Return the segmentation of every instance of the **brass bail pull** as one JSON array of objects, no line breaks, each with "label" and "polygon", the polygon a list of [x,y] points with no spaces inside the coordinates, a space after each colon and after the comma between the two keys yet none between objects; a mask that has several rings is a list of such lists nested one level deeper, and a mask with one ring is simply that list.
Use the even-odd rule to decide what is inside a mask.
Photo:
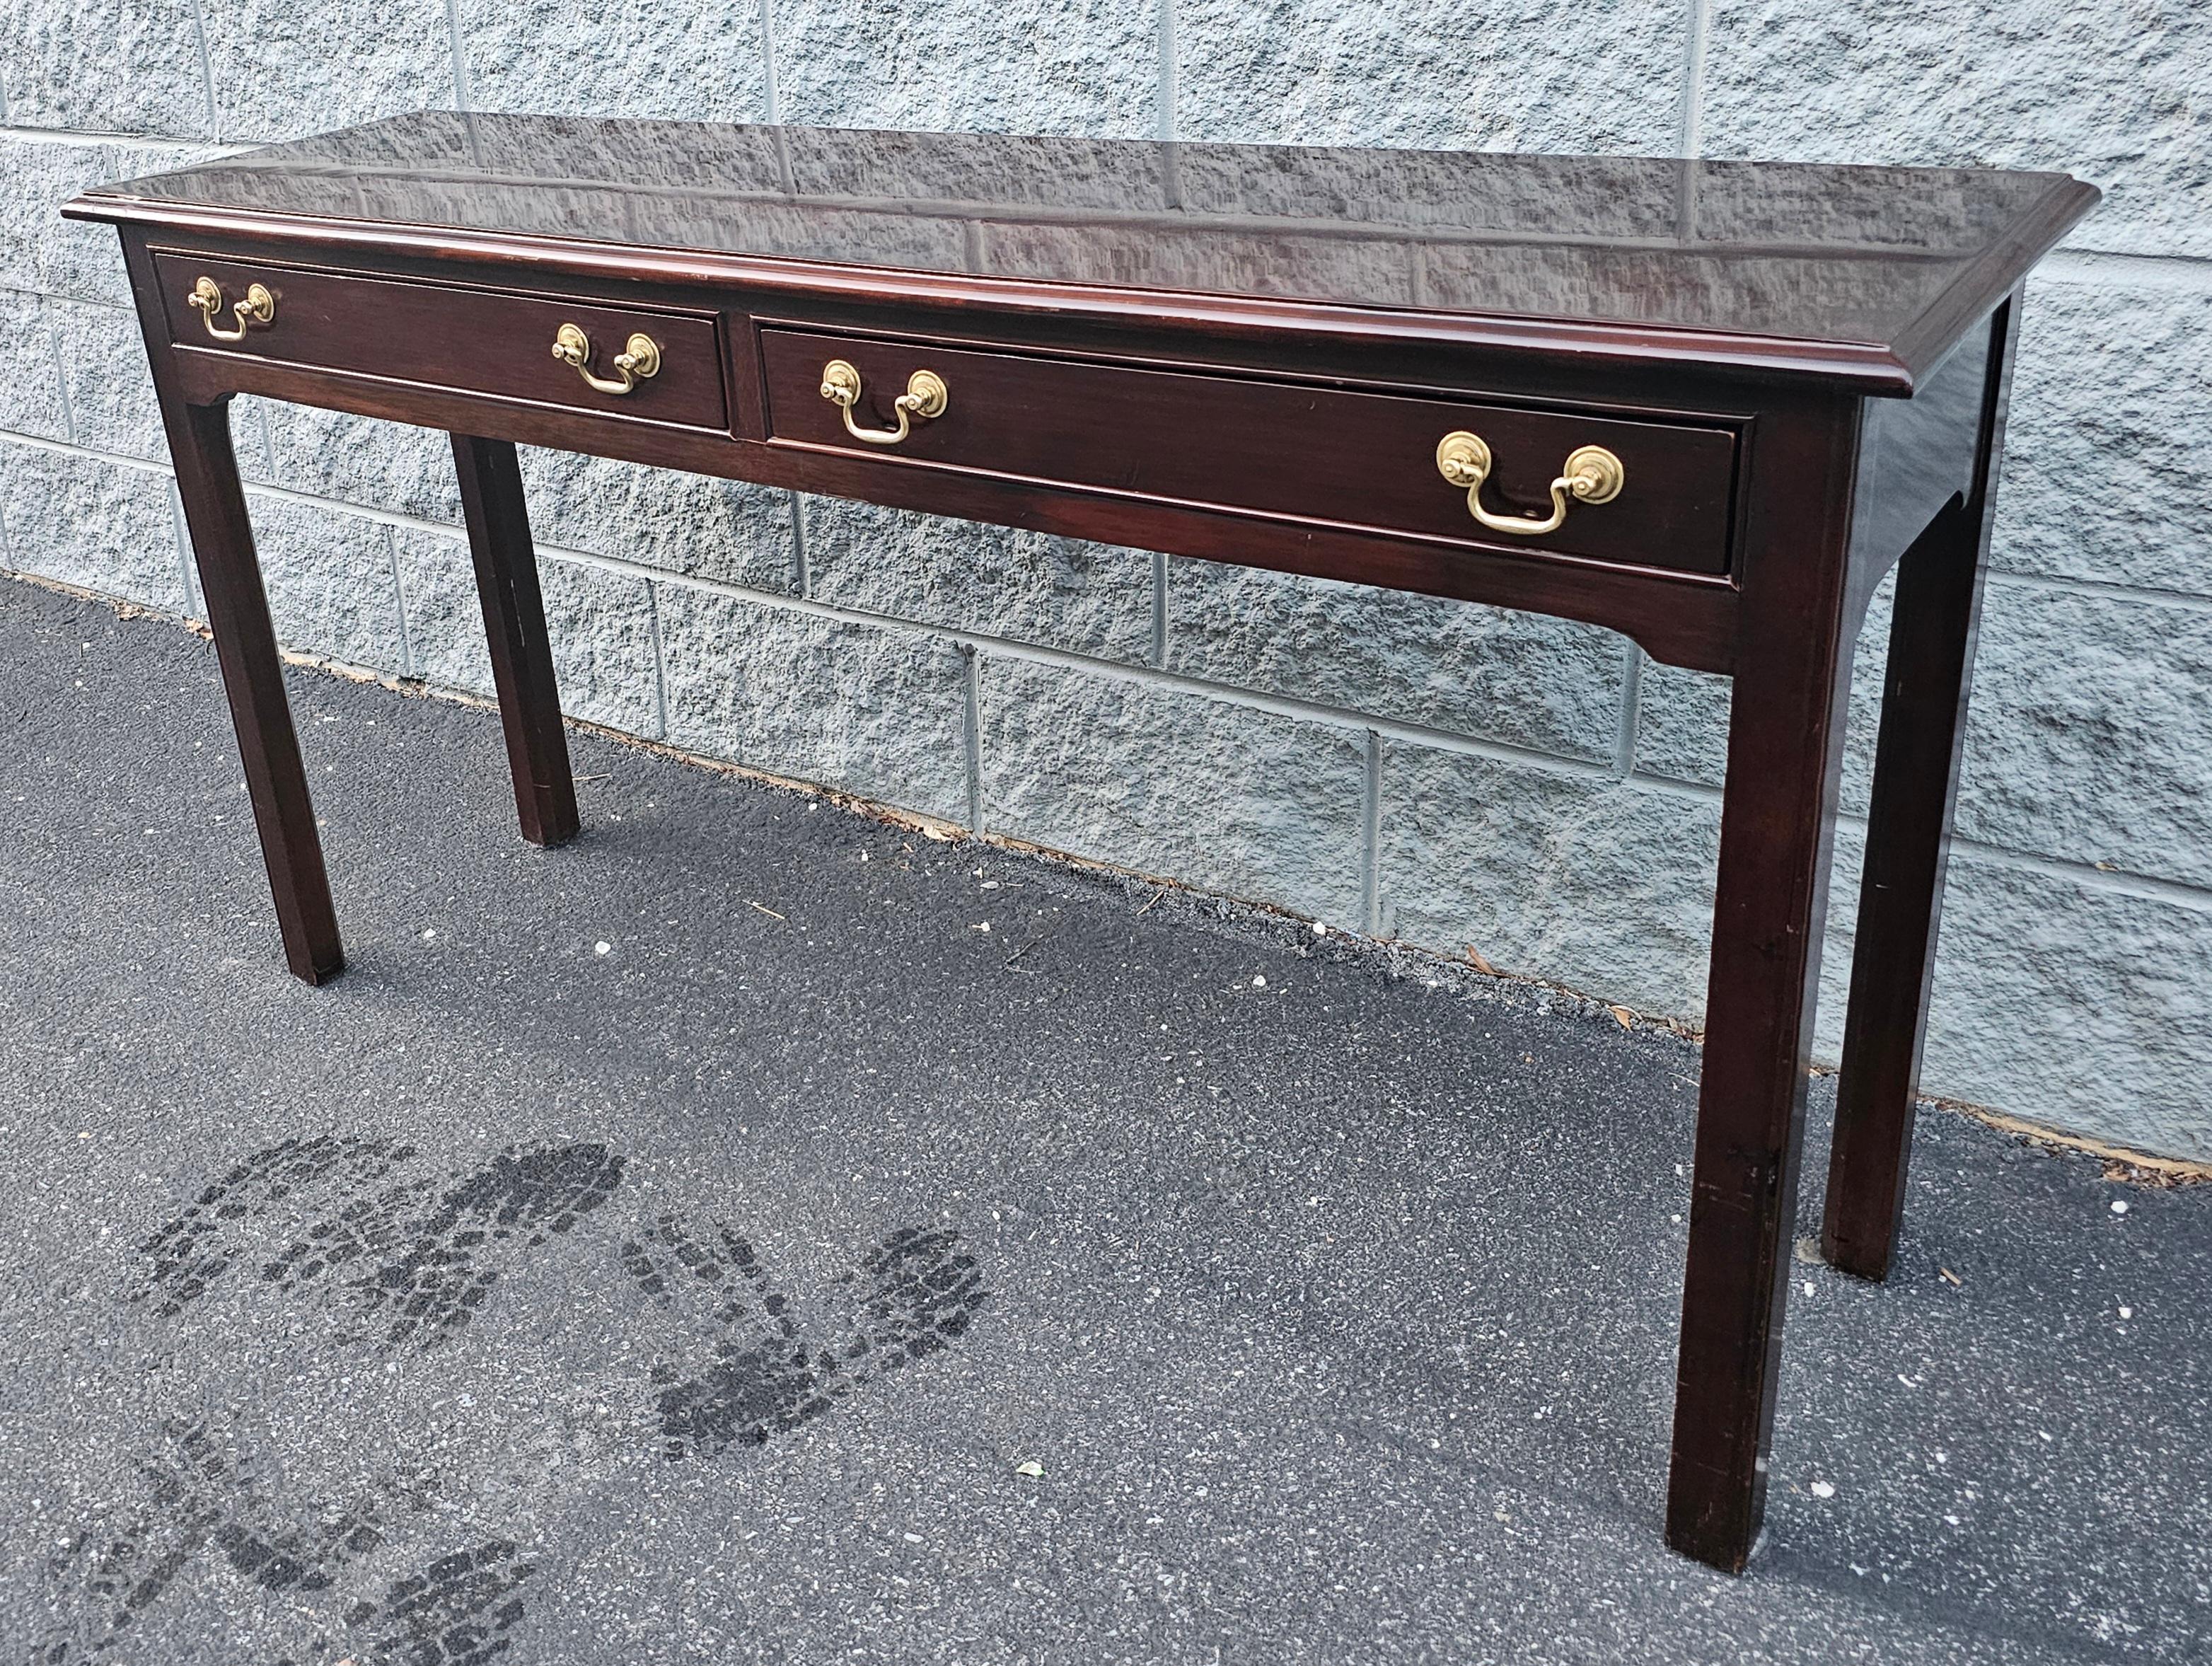
[{"label": "brass bail pull", "polygon": [[222,289],[208,276],[200,276],[186,298],[188,305],[200,312],[208,334],[216,339],[228,342],[243,340],[250,325],[267,325],[274,321],[275,299],[267,287],[258,282],[250,284],[245,298],[233,305],[230,310],[236,321],[234,329],[220,329],[215,319],[224,306]]},{"label": "brass bail pull", "polygon": [[553,358],[576,369],[585,382],[597,392],[617,396],[630,393],[640,381],[654,377],[661,367],[661,352],[654,340],[641,333],[632,333],[621,353],[612,360],[613,379],[597,375],[590,368],[592,349],[586,332],[571,322],[560,325],[551,350]]},{"label": "brass bail pull", "polygon": [[848,361],[835,359],[824,365],[819,390],[822,397],[840,407],[846,429],[853,437],[866,443],[884,446],[897,445],[908,438],[914,423],[930,420],[943,415],[949,404],[949,389],[941,377],[928,369],[918,369],[909,377],[906,392],[893,400],[897,427],[886,430],[863,428],[854,422],[853,412],[863,392],[860,372]]},{"label": "brass bail pull", "polygon": [[1598,505],[1619,496],[1625,484],[1625,471],[1618,456],[1601,447],[1588,446],[1577,448],[1566,458],[1561,474],[1551,483],[1552,513],[1541,518],[1500,515],[1484,508],[1480,495],[1494,466],[1492,453],[1485,441],[1471,432],[1455,431],[1444,436],[1437,447],[1436,460],[1439,473],[1452,485],[1467,489],[1468,511],[1478,523],[1494,532],[1521,537],[1534,537],[1554,532],[1564,524],[1571,500]]}]

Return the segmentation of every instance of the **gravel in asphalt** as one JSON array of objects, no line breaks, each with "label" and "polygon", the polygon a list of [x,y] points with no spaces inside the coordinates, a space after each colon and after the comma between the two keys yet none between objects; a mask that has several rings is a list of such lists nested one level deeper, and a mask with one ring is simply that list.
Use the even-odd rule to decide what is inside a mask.
[{"label": "gravel in asphalt", "polygon": [[[1660,1541],[1698,1051],[1589,1006],[1250,909],[918,831],[592,733],[572,734],[586,831],[553,853],[520,842],[494,714],[306,671],[292,678],[350,963],[319,991],[284,973],[210,648],[185,629],[15,582],[0,583],[0,721],[5,721],[1,954],[0,1660],[172,1666],[660,1666],[660,1663],[2198,1661],[2212,1651],[2211,1189],[2148,1189],[1945,1112],[1923,1116],[1899,1268],[1885,1288],[1795,1263],[1765,1539],[1741,1580],[1674,1558]],[[1802,1219],[1816,1220],[1829,1085],[1815,1082]]]}]

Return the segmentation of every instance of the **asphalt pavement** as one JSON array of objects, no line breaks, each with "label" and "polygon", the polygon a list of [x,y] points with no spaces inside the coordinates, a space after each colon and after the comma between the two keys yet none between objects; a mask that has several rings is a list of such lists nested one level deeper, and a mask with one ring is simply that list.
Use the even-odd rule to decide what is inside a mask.
[{"label": "asphalt pavement", "polygon": [[[177,625],[0,581],[0,1661],[161,1666],[647,1666],[685,1663],[2180,1662],[2212,1657],[2212,1188],[2146,1188],[1944,1111],[1923,1115],[1899,1268],[1882,1288],[1794,1262],[1766,1532],[1747,1577],[1729,1579],[1668,1554],[1661,1530],[1698,1051],[1580,1002],[1242,907],[921,831],[590,733],[571,733],[586,831],[551,853],[520,842],[494,714],[305,670],[292,683],[350,964],[320,990],[284,973],[210,647]],[[1830,1084],[1814,1082],[1802,1220],[1816,1221]]]}]

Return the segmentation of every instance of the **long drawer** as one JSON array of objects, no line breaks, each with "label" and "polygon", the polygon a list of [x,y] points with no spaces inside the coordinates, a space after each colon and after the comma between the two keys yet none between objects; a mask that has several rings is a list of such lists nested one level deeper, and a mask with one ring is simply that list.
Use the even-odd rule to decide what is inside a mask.
[{"label": "long drawer", "polygon": [[[359,275],[273,264],[157,252],[155,260],[172,340],[179,346],[226,351],[451,389],[705,429],[727,428],[715,315]],[[616,364],[636,335],[647,338],[658,362],[649,376]],[[568,362],[554,355],[565,327],[581,339]]]},{"label": "long drawer", "polygon": [[[872,455],[898,465],[967,471],[1237,512],[1701,575],[1728,572],[1739,436],[1721,422],[1628,420],[1413,392],[1369,392],[767,325],[758,331],[770,441]],[[1471,496],[1470,459],[1484,464]]]}]

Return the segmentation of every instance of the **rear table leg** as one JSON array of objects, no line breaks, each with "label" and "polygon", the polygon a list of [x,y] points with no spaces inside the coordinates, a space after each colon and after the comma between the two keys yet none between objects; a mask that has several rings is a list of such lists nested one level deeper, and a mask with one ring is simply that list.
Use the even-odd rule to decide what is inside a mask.
[{"label": "rear table leg", "polygon": [[516,797],[522,837],[539,846],[556,846],[575,836],[580,823],[517,454],[512,443],[458,435],[451,436]]},{"label": "rear table leg", "polygon": [[1898,573],[1822,1235],[1824,1256],[1838,1268],[1872,1280],[1887,1277],[1899,1225],[1942,906],[1948,837],[1966,717],[2017,307],[2009,302],[1993,320],[1991,371],[1985,389],[1972,496],[1941,513],[1906,553]]},{"label": "rear table leg", "polygon": [[1949,817],[1967,694],[1967,670],[1981,588],[1974,516],[1957,506],[1941,514],[1903,558],[1898,579],[1864,863],[1822,1236],[1823,1254],[1838,1268],[1877,1281],[1887,1273],[1900,1214],[1940,914]]}]

